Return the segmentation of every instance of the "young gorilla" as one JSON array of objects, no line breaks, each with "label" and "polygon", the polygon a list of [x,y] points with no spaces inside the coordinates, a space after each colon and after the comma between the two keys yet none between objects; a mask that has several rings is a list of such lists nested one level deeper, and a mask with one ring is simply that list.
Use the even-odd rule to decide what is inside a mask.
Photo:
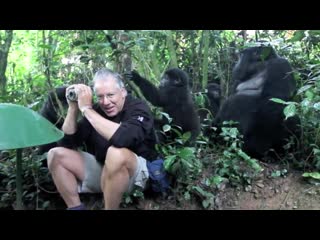
[{"label": "young gorilla", "polygon": [[204,136],[211,137],[212,135],[210,126],[212,122],[213,119],[215,119],[220,107],[221,89],[219,84],[215,83],[209,83],[207,86],[206,98],[207,98],[205,101],[204,108],[199,108],[198,113],[200,117],[200,121],[201,123]]},{"label": "young gorilla", "polygon": [[[159,88],[157,88],[148,80],[140,76],[137,71],[133,71],[130,73],[125,74],[126,79],[133,80],[134,82],[141,90],[146,99],[151,102],[155,106],[162,107],[164,112],[168,113],[172,119],[172,124],[181,127],[183,132],[191,132],[191,137],[188,142],[188,144],[192,144],[200,133],[200,122],[199,117],[195,108],[191,93],[189,87],[189,78],[187,73],[177,68],[173,68],[167,70],[162,77],[160,83]],[[161,130],[163,125],[168,124],[167,118],[163,118],[162,120],[155,119],[156,129]],[[163,139],[161,135],[158,135],[159,139]]]},{"label": "young gorilla", "polygon": [[283,111],[284,105],[270,101],[271,98],[279,98],[286,101],[291,99],[295,91],[295,81],[293,77],[291,66],[287,60],[278,56],[273,48],[269,46],[262,46],[258,47],[253,47],[246,49],[241,52],[239,61],[235,66],[233,72],[233,86],[232,94],[223,104],[215,120],[214,125],[222,126],[223,121],[239,121],[238,128],[243,137],[244,143],[244,150],[253,157],[260,158],[270,149],[281,149],[287,137],[289,137],[289,132],[293,132],[297,133],[297,125],[299,121],[298,117],[290,118],[285,122]]},{"label": "young gorilla", "polygon": [[215,83],[209,83],[207,87],[207,97],[209,101],[207,107],[210,111],[213,117],[215,117],[218,112],[220,107],[221,89],[219,84]]},{"label": "young gorilla", "polygon": [[[101,69],[94,76],[94,90],[98,99],[98,104],[92,104],[92,93],[91,88],[83,84],[70,85],[67,90],[74,88],[77,95],[77,102],[68,101],[69,107],[62,129],[65,134],[64,138],[58,142],[59,147],[51,149],[48,154],[48,166],[56,186],[69,209],[85,209],[80,200],[78,192],[103,192],[105,205],[105,209],[115,209],[119,207],[124,192],[130,192],[136,184],[144,190],[149,175],[145,160],[152,161],[156,159],[154,124],[152,115],[150,110],[145,102],[128,95],[120,75],[107,69]],[[86,152],[73,150],[82,145],[87,147]],[[77,124],[77,116],[80,109],[83,117]]]},{"label": "young gorilla", "polygon": [[215,118],[218,112],[220,107],[220,103],[221,93],[220,85],[216,83],[208,83],[206,97],[207,95],[207,99],[205,103],[205,108],[207,109],[201,109],[197,112],[199,112],[200,120],[201,123],[205,123],[207,121],[205,121],[208,114],[208,110],[209,110],[213,118]]},{"label": "young gorilla", "polygon": [[[59,113],[59,106],[57,101],[57,97],[60,102],[63,108],[66,108],[68,105],[65,95],[66,95],[66,86],[62,87],[58,87],[51,91],[50,92],[47,99],[46,100],[40,111],[40,114],[48,120],[58,128],[61,129],[62,126],[64,121],[60,114]],[[58,145],[56,144],[58,143],[52,143],[48,144],[42,145],[39,148],[38,154],[42,154],[48,151],[52,148]]]}]

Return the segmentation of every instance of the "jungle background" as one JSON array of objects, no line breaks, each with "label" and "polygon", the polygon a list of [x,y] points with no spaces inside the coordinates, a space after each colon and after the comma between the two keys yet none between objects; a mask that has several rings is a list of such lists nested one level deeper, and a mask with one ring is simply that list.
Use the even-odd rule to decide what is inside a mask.
[{"label": "jungle background", "polygon": [[[206,99],[205,90],[209,82],[219,83],[222,90],[222,101],[228,97],[231,84],[232,69],[237,59],[237,53],[245,48],[259,44],[271,44],[279,55],[288,59],[293,68],[298,90],[293,102],[288,102],[287,115],[299,115],[301,120],[302,138],[297,146],[289,143],[285,146],[286,154],[261,161],[249,157],[241,151],[241,137],[232,126],[222,133],[225,143],[211,141],[201,133],[195,147],[187,147],[183,146],[186,136],[182,135],[172,143],[158,146],[158,151],[164,154],[167,171],[177,179],[169,197],[155,196],[150,197],[139,191],[124,197],[120,209],[320,209],[320,190],[319,186],[320,172],[320,124],[319,120],[320,102],[320,67],[319,50],[320,30],[139,30],[0,30],[0,102],[19,104],[38,112],[46,98],[49,91],[58,86],[79,83],[90,84],[95,71],[104,66],[123,73],[135,68],[142,75],[157,85],[163,72],[170,67],[178,67],[189,72],[194,100],[199,109],[203,108]],[[37,156],[37,147],[23,150],[23,196],[24,208],[32,210],[62,209],[66,207],[54,186],[45,164],[45,156]],[[15,209],[16,205],[16,156],[13,150],[5,150],[0,152],[0,209]],[[83,195],[82,197],[90,209],[103,209],[102,195]],[[127,86],[137,97],[144,98],[133,83],[126,82]],[[155,114],[162,114],[161,109],[151,107]],[[202,129],[207,129],[209,125],[203,124]],[[211,120],[215,117],[208,115]]]}]

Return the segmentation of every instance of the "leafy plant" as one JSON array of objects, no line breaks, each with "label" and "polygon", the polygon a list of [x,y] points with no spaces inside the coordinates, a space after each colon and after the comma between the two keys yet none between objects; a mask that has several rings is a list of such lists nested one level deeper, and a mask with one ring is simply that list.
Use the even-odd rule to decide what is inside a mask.
[{"label": "leafy plant", "polygon": [[[214,171],[214,175],[229,179],[230,182],[234,184],[250,184],[253,179],[263,170],[257,160],[252,158],[242,151],[242,143],[243,145],[242,137],[239,132],[237,128],[230,127],[235,123],[231,121],[223,123],[225,127],[222,127],[220,135],[225,142],[226,147],[227,148],[223,147],[222,154],[214,163],[215,170]],[[221,181],[217,181],[218,184]]]}]

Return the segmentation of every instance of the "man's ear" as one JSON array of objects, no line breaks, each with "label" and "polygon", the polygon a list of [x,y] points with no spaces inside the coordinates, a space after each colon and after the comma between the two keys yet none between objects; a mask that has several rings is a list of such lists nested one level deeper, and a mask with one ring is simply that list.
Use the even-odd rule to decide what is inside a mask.
[{"label": "man's ear", "polygon": [[124,88],[122,88],[121,91],[122,97],[126,97],[127,95],[127,90]]}]

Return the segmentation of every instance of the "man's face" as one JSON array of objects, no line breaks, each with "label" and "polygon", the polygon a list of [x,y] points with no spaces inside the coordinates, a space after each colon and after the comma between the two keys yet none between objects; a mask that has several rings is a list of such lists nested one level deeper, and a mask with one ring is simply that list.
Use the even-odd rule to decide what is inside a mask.
[{"label": "man's face", "polygon": [[98,102],[101,108],[105,113],[108,117],[113,117],[117,115],[122,110],[127,93],[125,89],[124,88],[120,88],[118,87],[116,79],[115,79],[111,76],[107,78],[109,79],[100,79],[96,80],[94,87]]}]

